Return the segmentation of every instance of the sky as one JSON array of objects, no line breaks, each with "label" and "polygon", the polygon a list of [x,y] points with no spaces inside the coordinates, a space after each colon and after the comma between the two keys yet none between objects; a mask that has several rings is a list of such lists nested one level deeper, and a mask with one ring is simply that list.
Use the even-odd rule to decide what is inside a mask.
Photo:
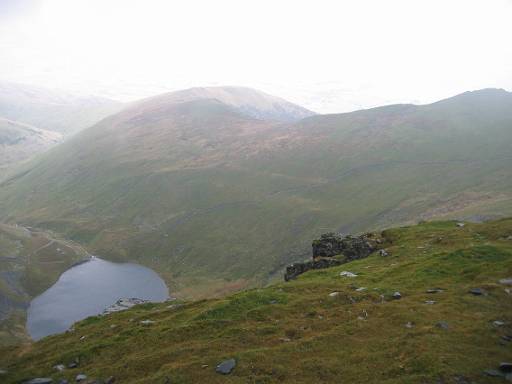
[{"label": "sky", "polygon": [[30,84],[128,101],[168,91],[195,86],[240,85],[254,87],[287,99],[321,113],[342,112],[392,103],[428,103],[469,90],[491,87],[512,89],[512,0],[251,0],[0,0],[0,80]]}]

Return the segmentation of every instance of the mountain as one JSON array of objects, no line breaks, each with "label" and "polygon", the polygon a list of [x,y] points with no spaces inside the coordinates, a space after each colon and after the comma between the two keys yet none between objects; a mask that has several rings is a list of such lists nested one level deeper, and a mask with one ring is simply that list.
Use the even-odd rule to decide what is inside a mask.
[{"label": "mountain", "polygon": [[6,82],[0,82],[0,116],[4,118],[31,125],[46,130],[58,132],[65,135],[73,133],[90,126],[107,116],[118,111],[123,107],[122,103],[108,99],[90,96],[81,96],[28,85]]},{"label": "mountain", "polygon": [[223,86],[225,87],[214,87],[192,88],[157,96],[148,100],[147,102],[164,105],[179,102],[184,102],[202,99],[213,99],[233,108],[242,114],[254,118],[264,120],[272,120],[284,122],[290,122],[314,115],[315,113],[295,104],[289,102],[281,98],[247,87]]},{"label": "mountain", "polygon": [[28,125],[5,119],[0,118],[0,175],[10,166],[19,162],[27,159],[36,154],[43,152],[62,141],[62,135],[56,132],[44,130]]},{"label": "mountain", "polygon": [[[512,219],[478,224],[467,223],[462,227],[451,221],[423,223],[417,226],[390,229],[369,235],[388,254],[383,258],[378,249],[365,258],[331,268],[307,272],[291,282],[250,290],[219,299],[142,305],[106,316],[94,316],[75,324],[72,331],[42,339],[29,347],[25,346],[0,352],[0,368],[6,371],[1,382],[20,383],[36,377],[73,382],[78,374],[86,375],[91,382],[152,383],[404,383],[505,383],[505,375],[510,366],[499,364],[512,361],[512,299]],[[216,373],[217,365],[230,359],[235,359],[235,367],[228,375]],[[355,277],[340,276],[343,271],[355,273]],[[78,368],[66,368],[72,363]],[[61,364],[62,372],[54,368]]]},{"label": "mountain", "polygon": [[313,116],[289,123],[249,116],[242,104],[211,97],[210,91],[197,97],[198,90],[166,94],[138,102],[86,129],[24,166],[0,184],[0,220],[54,231],[87,247],[90,252],[114,260],[133,260],[156,269],[170,286],[172,293],[184,297],[216,296],[248,286],[260,285],[279,277],[285,265],[307,257],[310,239],[325,231],[360,232],[437,217],[479,220],[512,214],[512,95],[506,91],[491,89],[462,94],[430,105],[395,105],[342,114]]}]

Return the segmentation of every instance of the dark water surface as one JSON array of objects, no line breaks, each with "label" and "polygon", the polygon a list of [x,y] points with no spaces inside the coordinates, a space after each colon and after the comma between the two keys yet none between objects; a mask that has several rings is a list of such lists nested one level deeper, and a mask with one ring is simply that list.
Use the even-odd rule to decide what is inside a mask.
[{"label": "dark water surface", "polygon": [[131,263],[113,263],[94,257],[89,261],[75,266],[63,273],[55,284],[39,296],[32,300],[29,307],[27,317],[27,329],[31,337],[36,340],[48,335],[64,332],[75,322],[83,319],[89,316],[98,314],[121,298],[129,298],[133,297],[158,302],[168,299],[168,288],[156,272],[146,267]]}]

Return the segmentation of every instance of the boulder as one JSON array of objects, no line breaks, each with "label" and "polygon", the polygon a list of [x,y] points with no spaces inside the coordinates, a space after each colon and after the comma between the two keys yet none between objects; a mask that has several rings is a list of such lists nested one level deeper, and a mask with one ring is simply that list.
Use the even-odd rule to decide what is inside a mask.
[{"label": "boulder", "polygon": [[367,257],[371,253],[373,252],[374,248],[368,240],[368,235],[356,236],[346,235],[348,236],[342,236],[341,234],[331,233],[328,233],[321,235],[320,239],[314,240],[312,244],[312,248],[313,258],[322,257],[331,257],[339,255],[344,255],[347,259],[347,261],[354,260]]},{"label": "boulder", "polygon": [[401,299],[402,297],[401,293],[397,291],[393,293],[392,296],[393,299]]},{"label": "boulder", "polygon": [[87,376],[84,374],[78,374],[76,377],[76,382],[80,382],[86,380],[87,380]]},{"label": "boulder", "polygon": [[473,288],[469,290],[469,294],[470,293],[477,296],[484,295],[485,293],[485,291],[483,289],[479,288]]},{"label": "boulder", "polygon": [[235,359],[231,358],[231,359],[226,360],[218,364],[216,368],[216,372],[222,374],[228,374],[232,372],[236,365],[236,363]]},{"label": "boulder", "polygon": [[447,322],[445,321],[438,321],[440,322],[436,323],[436,327],[440,328],[441,329],[448,330],[449,328],[449,326]]}]

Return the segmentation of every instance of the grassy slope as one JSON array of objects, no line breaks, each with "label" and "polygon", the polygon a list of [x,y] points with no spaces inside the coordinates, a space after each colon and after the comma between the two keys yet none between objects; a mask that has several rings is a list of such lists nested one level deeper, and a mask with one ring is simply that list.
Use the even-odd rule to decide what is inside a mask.
[{"label": "grassy slope", "polygon": [[[512,343],[500,344],[500,336],[512,333],[512,300],[498,280],[512,275],[512,223],[511,219],[480,224],[469,224],[459,229],[454,222],[430,222],[415,226],[383,231],[384,247],[391,253],[387,258],[373,254],[369,258],[326,270],[308,272],[292,282],[244,292],[225,298],[184,303],[181,307],[168,307],[169,303],[139,306],[131,310],[106,317],[93,317],[76,324],[75,331],[46,338],[29,347],[0,355],[0,365],[9,370],[6,383],[36,376],[66,377],[71,380],[79,371],[97,379],[114,375],[119,383],[163,383],[167,377],[174,383],[261,383],[284,382],[303,383],[324,382],[377,383],[433,383],[442,378],[444,383],[455,383],[456,376],[465,376],[480,383],[494,383],[496,379],[483,376],[482,371],[512,359]],[[222,376],[214,372],[215,365],[229,357],[237,358],[238,364],[231,376]],[[80,357],[80,368],[59,374],[52,369],[54,364],[70,362]],[[467,292],[472,287],[486,288],[487,296],[473,296]],[[339,277],[341,270],[349,270],[360,275],[352,279]],[[403,295],[402,300],[391,300],[391,294],[398,289]],[[438,321],[447,321],[448,331],[435,327]],[[443,293],[427,294],[426,289],[442,287]],[[154,320],[155,324],[144,326],[138,322],[147,319]],[[503,327],[493,327],[495,319],[507,322]],[[367,287],[366,291],[356,292],[354,287]],[[405,328],[406,322],[413,322],[414,328]],[[425,300],[436,300],[434,305],[426,305]],[[328,295],[333,292],[341,292],[336,298]]]},{"label": "grassy slope", "polygon": [[24,326],[25,320],[25,309],[31,299],[41,293],[55,283],[59,276],[72,265],[85,257],[85,253],[80,248],[63,241],[52,239],[47,234],[39,232],[32,232],[27,229],[0,224],[0,346],[18,343],[23,340],[28,340]]},{"label": "grassy slope", "polygon": [[153,267],[167,280],[172,291],[187,297],[221,294],[226,290],[257,284],[279,273],[285,264],[308,256],[309,239],[329,230],[357,232],[432,217],[464,217],[512,214],[512,159],[509,152],[512,139],[512,95],[504,91],[485,90],[466,94],[427,106],[392,106],[339,115],[313,116],[293,125],[277,125],[245,118],[221,103],[210,100],[188,102],[177,106],[155,98],[126,110],[89,129],[35,161],[17,176],[0,185],[0,219],[49,228],[86,245],[95,253],[111,259],[131,259]]}]

